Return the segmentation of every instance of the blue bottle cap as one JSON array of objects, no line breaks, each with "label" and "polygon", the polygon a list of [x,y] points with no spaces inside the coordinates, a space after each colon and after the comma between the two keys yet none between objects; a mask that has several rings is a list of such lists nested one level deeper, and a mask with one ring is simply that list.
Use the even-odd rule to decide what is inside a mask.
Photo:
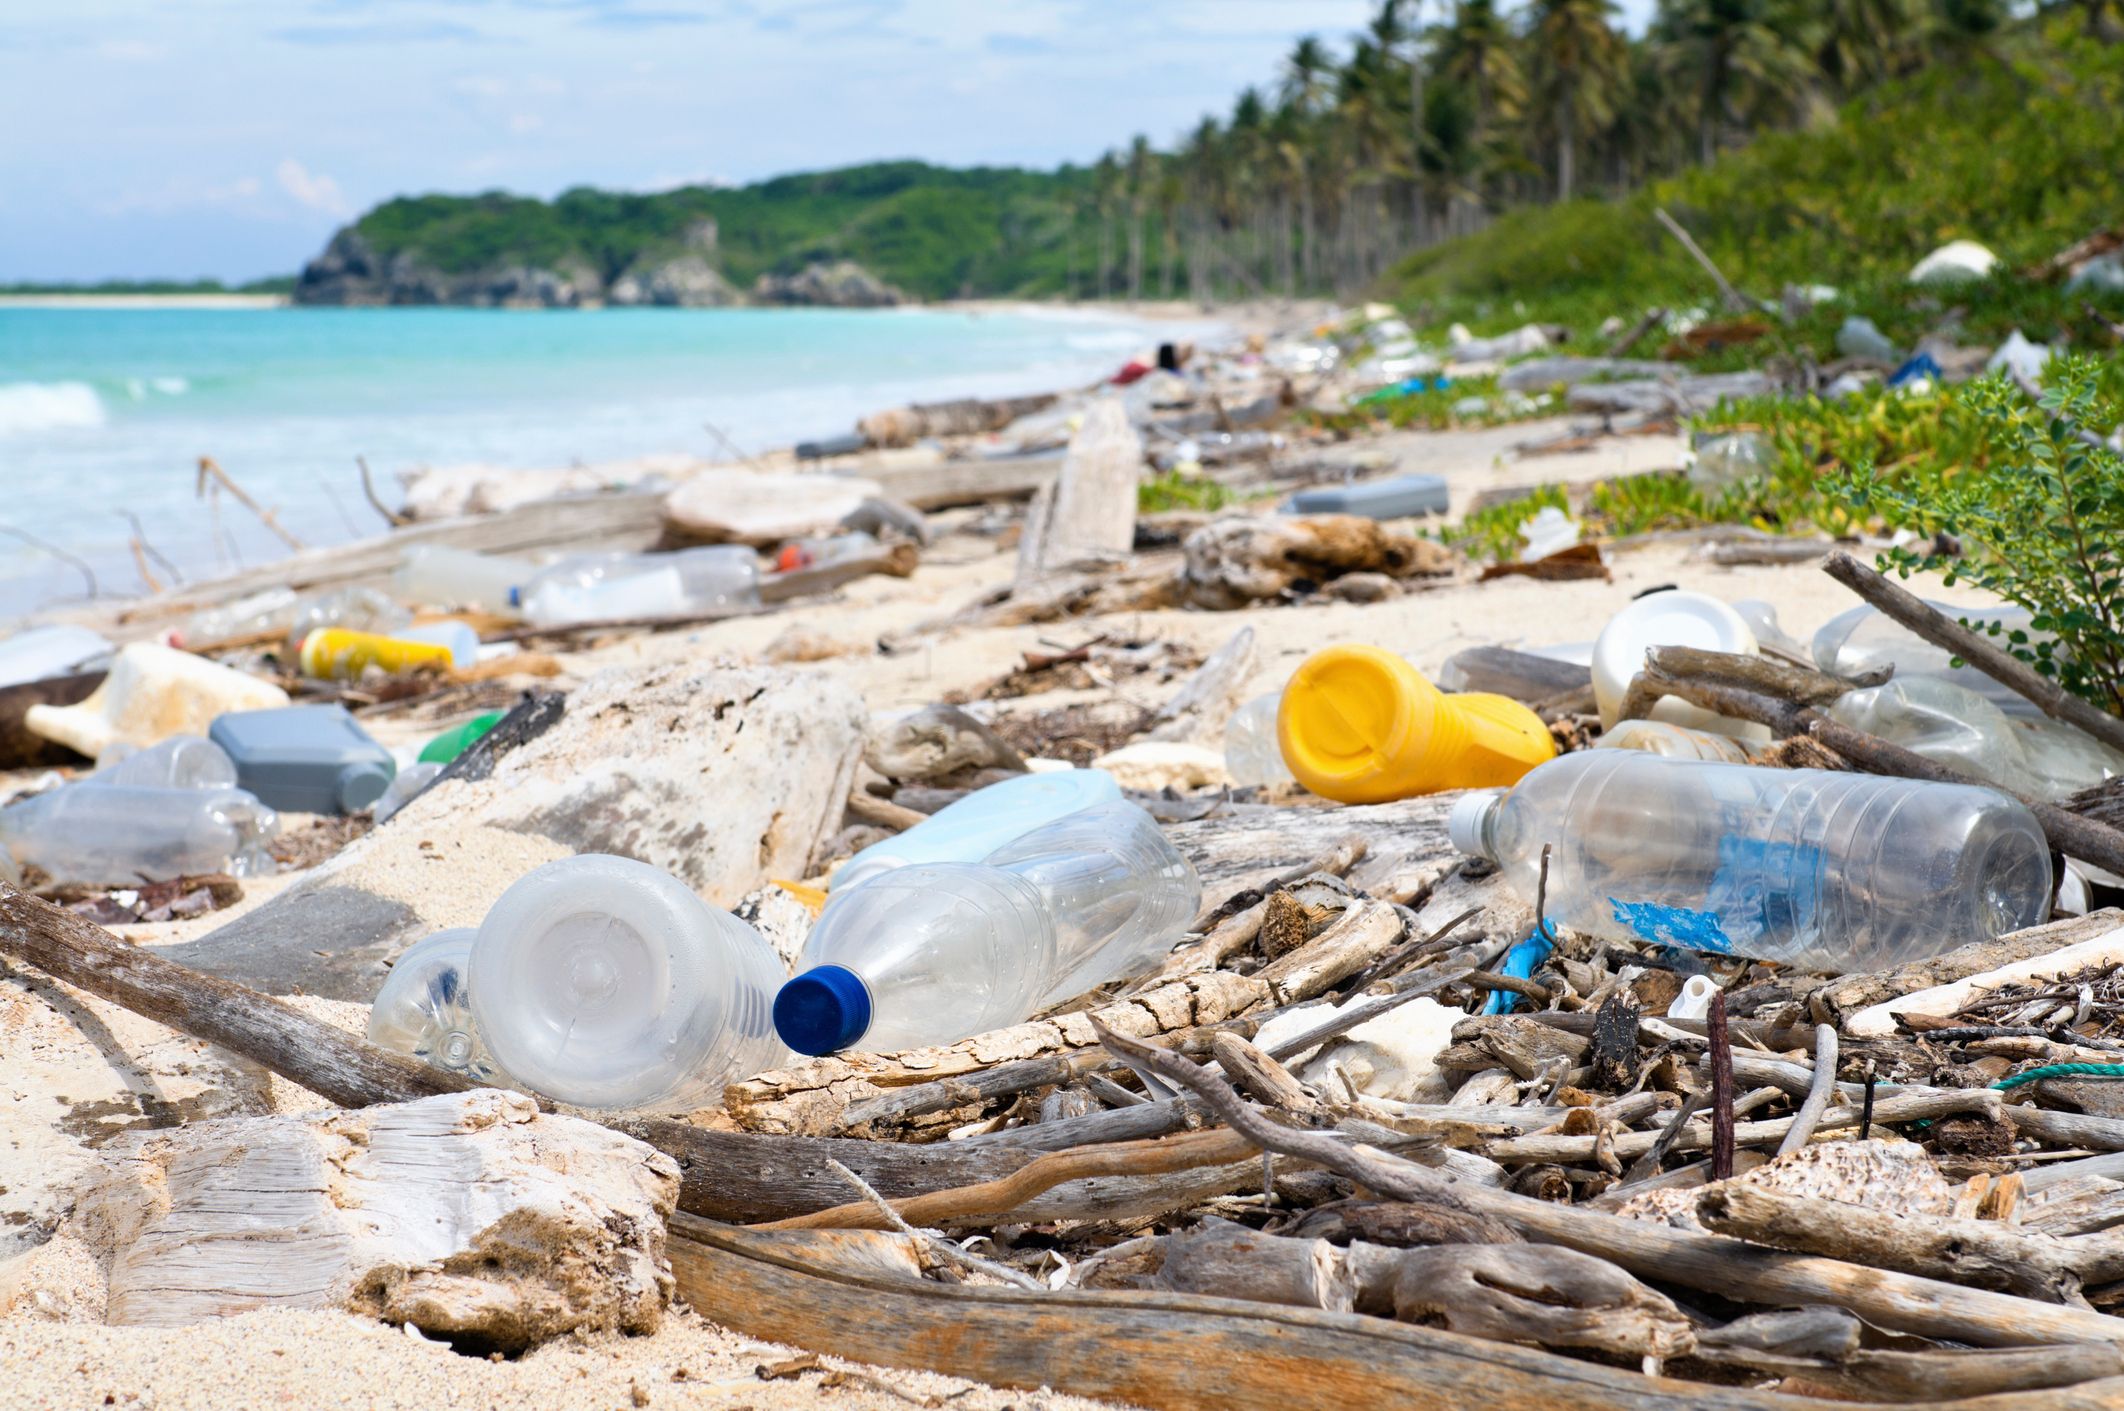
[{"label": "blue bottle cap", "polygon": [[848,1047],[862,1036],[870,1024],[872,1009],[868,988],[857,974],[841,966],[829,965],[812,968],[786,982],[776,996],[773,1006],[774,1025],[782,1041],[797,1053],[822,1057]]}]

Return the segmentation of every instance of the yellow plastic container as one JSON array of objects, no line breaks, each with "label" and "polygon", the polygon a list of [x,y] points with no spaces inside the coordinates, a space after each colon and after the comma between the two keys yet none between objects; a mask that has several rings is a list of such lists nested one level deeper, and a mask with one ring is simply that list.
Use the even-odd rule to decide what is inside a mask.
[{"label": "yellow plastic container", "polygon": [[1304,661],[1285,690],[1278,714],[1278,737],[1284,760],[1298,781],[1316,795],[1346,803],[1379,803],[1452,789],[1508,786],[1557,753],[1547,726],[1525,706],[1504,696],[1477,693],[1444,695],[1401,656],[1375,647],[1351,644],[1327,648]]},{"label": "yellow plastic container", "polygon": [[299,652],[303,674],[318,679],[357,679],[371,664],[391,674],[427,667],[446,670],[452,666],[452,650],[444,644],[412,641],[340,628],[318,628],[305,635]]}]

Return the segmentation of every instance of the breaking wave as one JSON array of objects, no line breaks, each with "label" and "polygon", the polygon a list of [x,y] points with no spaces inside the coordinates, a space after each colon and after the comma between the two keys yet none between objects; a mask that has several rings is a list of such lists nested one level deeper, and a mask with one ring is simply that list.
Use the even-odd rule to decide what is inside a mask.
[{"label": "breaking wave", "polygon": [[0,436],[53,430],[95,428],[106,424],[106,411],[95,389],[85,382],[70,381],[53,383],[0,383]]}]

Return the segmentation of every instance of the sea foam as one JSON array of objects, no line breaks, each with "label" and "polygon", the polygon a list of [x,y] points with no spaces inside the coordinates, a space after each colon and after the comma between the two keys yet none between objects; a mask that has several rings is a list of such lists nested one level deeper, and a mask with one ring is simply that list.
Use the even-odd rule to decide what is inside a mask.
[{"label": "sea foam", "polygon": [[69,381],[52,383],[0,383],[0,436],[41,431],[100,427],[107,421],[104,407],[95,389],[85,382]]}]

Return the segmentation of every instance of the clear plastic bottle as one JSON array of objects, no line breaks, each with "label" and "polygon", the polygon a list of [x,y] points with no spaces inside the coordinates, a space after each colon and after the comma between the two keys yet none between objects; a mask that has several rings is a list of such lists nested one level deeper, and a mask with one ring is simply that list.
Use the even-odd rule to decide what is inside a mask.
[{"label": "clear plastic bottle", "polygon": [[1072,815],[1017,839],[980,862],[903,867],[832,898],[799,956],[800,972],[774,999],[774,1017],[783,1041],[800,1053],[823,1054],[854,1047],[883,1052],[952,1041],[1012,1023],[1105,981],[1132,973],[1167,953],[1199,908],[1202,887],[1192,867],[1141,808],[1121,800]]},{"label": "clear plastic bottle", "polygon": [[1110,772],[1095,769],[1071,769],[1012,777],[976,790],[902,833],[859,851],[834,872],[828,887],[837,892],[906,866],[928,863],[979,861],[1003,844],[1082,810],[1121,799],[1120,785]]},{"label": "clear plastic bottle", "polygon": [[854,531],[829,537],[809,537],[792,540],[782,546],[775,558],[775,571],[782,572],[830,567],[836,564],[877,554],[880,549],[878,541],[868,532]]},{"label": "clear plastic bottle", "polygon": [[266,847],[279,832],[278,815],[244,790],[229,788],[166,788],[74,784],[0,808],[0,842],[19,864],[37,866],[57,881],[108,884],[167,880],[179,876],[221,873],[242,876],[270,873],[275,865]]},{"label": "clear plastic bottle", "polygon": [[98,758],[98,769],[81,782],[95,785],[164,788],[232,788],[238,786],[239,776],[235,762],[218,744],[198,735],[176,735],[144,749],[114,742]]},{"label": "clear plastic bottle", "polygon": [[478,932],[472,928],[453,928],[435,932],[407,949],[391,968],[372,1005],[367,1032],[370,1042],[482,1084],[510,1087],[511,1082],[482,1041],[469,1004],[469,960]]},{"label": "clear plastic bottle", "polygon": [[1454,846],[1498,863],[1516,892],[1534,898],[1543,844],[1553,844],[1546,899],[1549,918],[1582,932],[1621,941],[1652,941],[1833,971],[1873,971],[2038,923],[2047,913],[2051,889],[2050,850],[2027,808],[1992,789],[1836,772],[1775,769],[1673,760],[1633,750],[1592,750],[1566,756],[1534,770],[1507,794],[1470,794],[1448,817]]},{"label": "clear plastic bottle", "polygon": [[520,590],[523,614],[535,625],[546,626],[636,618],[679,617],[759,606],[758,556],[743,546],[717,545],[665,553],[590,555],[574,557],[541,571]]},{"label": "clear plastic bottle", "polygon": [[1733,738],[1660,721],[1640,719],[1620,722],[1612,729],[1604,732],[1595,743],[1595,748],[1636,750],[1671,758],[1746,764],[1750,762],[1748,750]]},{"label": "clear plastic bottle", "polygon": [[2011,721],[1986,697],[1947,677],[1920,674],[1894,678],[1879,687],[1848,692],[1825,708],[1825,713],[1840,723],[1887,740],[1979,782],[2024,795],[2036,788],[2020,738]]},{"label": "clear plastic bottle", "polygon": [[375,589],[357,585],[306,596],[295,606],[286,636],[290,642],[299,644],[310,632],[322,628],[336,627],[381,636],[395,636],[412,622],[412,615],[394,599]]},{"label": "clear plastic bottle", "polygon": [[453,619],[441,620],[397,629],[393,635],[402,640],[445,646],[449,650],[452,666],[461,669],[468,668],[477,663],[480,646],[479,634],[467,623]]},{"label": "clear plastic bottle", "polygon": [[786,972],[764,938],[730,914],[710,907],[675,877],[637,860],[585,854],[543,865],[509,887],[489,910],[472,948],[470,1009],[495,1061],[533,1092],[590,1109],[679,1111],[717,1102],[726,1083],[772,1067],[786,1057],[770,1016],[773,997]]},{"label": "clear plastic bottle", "polygon": [[292,589],[283,586],[264,590],[232,602],[198,611],[170,632],[170,646],[193,649],[285,633],[297,612],[298,596]]},{"label": "clear plastic bottle", "polygon": [[1283,759],[1277,733],[1277,716],[1283,694],[1279,691],[1256,697],[1242,705],[1228,721],[1224,734],[1223,747],[1227,771],[1239,786],[1270,785],[1294,781],[1294,777]]},{"label": "clear plastic bottle", "polygon": [[516,590],[533,576],[536,569],[524,560],[437,545],[417,545],[409,548],[394,576],[393,585],[401,597],[411,602],[440,607],[472,607],[503,616],[517,616]]},{"label": "clear plastic bottle", "polygon": [[[1987,698],[2008,715],[2029,717],[2041,715],[2038,708],[2014,691],[1971,666],[1954,667],[1952,653],[1931,644],[1865,603],[1831,619],[1816,633],[1811,646],[1817,668],[1832,674],[1847,676],[1890,665],[1899,680],[1918,675],[1942,676]],[[1939,602],[1928,603],[1954,621],[1964,621],[1981,631],[1994,622],[2003,630],[1995,642],[2004,647],[2004,632],[2027,629],[2031,614],[2018,606],[1975,610]],[[2041,635],[2029,633],[2032,641]]]}]

